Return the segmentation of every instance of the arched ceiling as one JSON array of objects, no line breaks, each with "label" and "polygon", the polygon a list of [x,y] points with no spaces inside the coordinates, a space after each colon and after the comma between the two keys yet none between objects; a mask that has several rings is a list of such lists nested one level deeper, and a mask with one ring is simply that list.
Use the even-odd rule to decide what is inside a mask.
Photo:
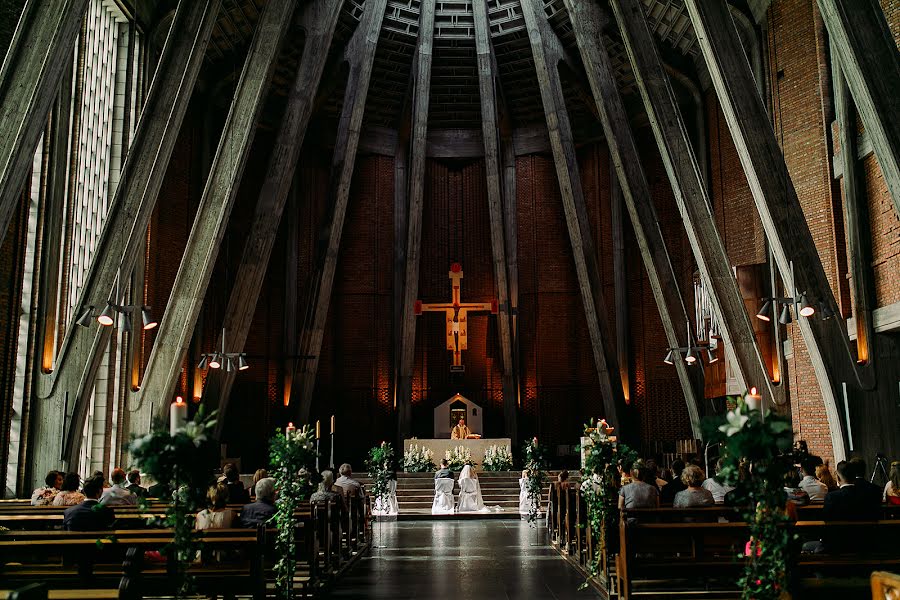
[{"label": "arched ceiling", "polygon": [[[480,129],[480,109],[476,62],[472,0],[436,0],[429,129]],[[387,0],[387,7],[382,26],[366,108],[365,127],[397,129],[409,93],[413,58],[419,30],[420,0]],[[515,128],[543,124],[544,116],[520,0],[488,0],[489,21],[500,84],[500,96]],[[265,0],[225,0],[208,51],[208,61],[215,73],[238,70]],[[682,0],[643,0],[651,26],[660,40],[666,59],[679,65],[682,70],[692,70],[699,59],[699,48]],[[575,132],[599,131],[589,90],[583,76],[564,77],[566,101]],[[634,115],[642,113],[636,93],[634,78],[623,47],[613,27],[607,41],[620,89]],[[542,0],[550,23],[568,52],[575,74],[581,69],[580,57],[564,0]],[[273,81],[273,93],[283,97],[291,83],[302,45],[302,32],[298,29],[288,40]],[[335,60],[360,21],[366,0],[345,0],[331,52]],[[337,119],[343,94],[341,77],[326,73],[320,93],[320,116]]]}]

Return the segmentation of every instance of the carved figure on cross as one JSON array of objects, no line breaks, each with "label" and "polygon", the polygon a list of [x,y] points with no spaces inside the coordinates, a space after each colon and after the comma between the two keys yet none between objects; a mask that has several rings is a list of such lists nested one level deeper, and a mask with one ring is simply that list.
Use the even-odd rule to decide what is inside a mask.
[{"label": "carved figure on cross", "polygon": [[461,360],[461,352],[467,349],[467,317],[469,312],[484,312],[489,311],[493,314],[498,314],[498,303],[496,299],[486,303],[462,303],[461,298],[461,281],[463,277],[462,266],[458,263],[453,263],[450,268],[449,275],[452,292],[450,303],[424,303],[420,300],[416,300],[414,307],[415,316],[419,316],[424,312],[441,312],[445,314],[446,328],[446,349],[452,352],[453,361],[451,367],[451,372],[464,372],[464,367]]}]

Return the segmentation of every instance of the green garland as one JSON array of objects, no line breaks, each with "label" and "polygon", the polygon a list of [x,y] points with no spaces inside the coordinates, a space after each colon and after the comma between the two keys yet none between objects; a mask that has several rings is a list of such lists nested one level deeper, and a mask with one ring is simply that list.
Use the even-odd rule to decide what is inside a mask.
[{"label": "green garland", "polygon": [[295,512],[300,502],[308,500],[313,490],[311,475],[314,471],[316,455],[314,431],[307,426],[286,434],[279,431],[271,439],[269,444],[270,474],[275,480],[278,493],[276,501],[276,512],[272,519],[277,529],[275,544],[279,558],[275,565],[276,577],[276,588],[280,597],[286,600],[293,598],[293,579],[296,569],[296,529]]},{"label": "green garland", "polygon": [[547,464],[546,451],[538,442],[537,436],[524,445],[523,452],[525,468],[528,472],[527,492],[530,502],[530,506],[527,521],[532,526],[536,526],[537,519],[540,514],[540,509],[543,493],[547,478],[546,471]]},{"label": "green garland", "polygon": [[[737,398],[737,406],[723,418],[706,418],[702,424],[705,439],[722,446],[724,463],[719,475],[725,484],[735,486],[735,498],[748,525],[751,541],[751,552],[739,582],[744,600],[777,600],[786,592],[789,579],[790,548],[794,537],[785,525],[789,518],[785,515],[786,498],[783,490],[785,473],[794,468],[791,451],[793,436],[790,421],[785,417],[749,409],[744,398]],[[750,474],[742,478],[740,473],[748,468]]]},{"label": "green garland", "polygon": [[390,482],[394,464],[394,452],[393,447],[386,442],[382,442],[379,446],[374,447],[370,449],[366,463],[366,467],[372,480],[372,496],[375,498],[376,506],[384,507],[388,505],[390,494]]},{"label": "green garland", "polygon": [[[618,477],[617,466],[619,461],[632,462],[637,459],[637,453],[626,445],[611,441],[602,422],[595,427],[592,423],[585,426],[584,433],[592,442],[584,448],[585,464],[582,473],[581,491],[587,507],[590,530],[595,551],[589,567],[590,577],[596,577],[601,571],[600,561],[608,539],[618,522],[619,517],[618,504]],[[581,587],[588,587],[586,581]]]},{"label": "green garland", "polygon": [[[210,465],[216,449],[209,432],[215,425],[215,412],[205,418],[202,404],[193,421],[187,422],[184,428],[177,431],[175,436],[170,435],[167,425],[161,421],[156,421],[147,435],[132,438],[128,448],[133,464],[152,479],[174,491],[162,524],[173,529],[173,539],[171,546],[170,560],[176,560],[177,597],[189,594],[193,589],[193,580],[187,573],[187,566],[194,561],[201,546],[195,526],[195,515],[198,509],[205,505],[205,497],[210,481]],[[146,500],[141,498],[141,505],[146,507]]]}]

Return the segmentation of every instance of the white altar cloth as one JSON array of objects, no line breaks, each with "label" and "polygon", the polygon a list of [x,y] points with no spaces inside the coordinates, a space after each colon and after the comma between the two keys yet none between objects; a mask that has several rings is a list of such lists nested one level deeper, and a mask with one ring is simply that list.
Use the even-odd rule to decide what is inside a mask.
[{"label": "white altar cloth", "polygon": [[511,447],[511,442],[510,438],[492,438],[453,440],[454,439],[418,439],[414,438],[404,440],[404,454],[412,444],[432,450],[435,464],[439,465],[441,459],[445,457],[446,451],[458,446],[463,446],[469,449],[472,457],[478,464],[476,468],[481,471],[485,452],[492,445]]}]

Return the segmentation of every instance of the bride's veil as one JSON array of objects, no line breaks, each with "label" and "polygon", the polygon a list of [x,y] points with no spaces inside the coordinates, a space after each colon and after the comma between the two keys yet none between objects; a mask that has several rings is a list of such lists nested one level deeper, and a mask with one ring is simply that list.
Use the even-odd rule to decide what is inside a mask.
[{"label": "bride's veil", "polygon": [[470,465],[464,465],[464,466],[460,474],[459,479],[473,479]]}]

